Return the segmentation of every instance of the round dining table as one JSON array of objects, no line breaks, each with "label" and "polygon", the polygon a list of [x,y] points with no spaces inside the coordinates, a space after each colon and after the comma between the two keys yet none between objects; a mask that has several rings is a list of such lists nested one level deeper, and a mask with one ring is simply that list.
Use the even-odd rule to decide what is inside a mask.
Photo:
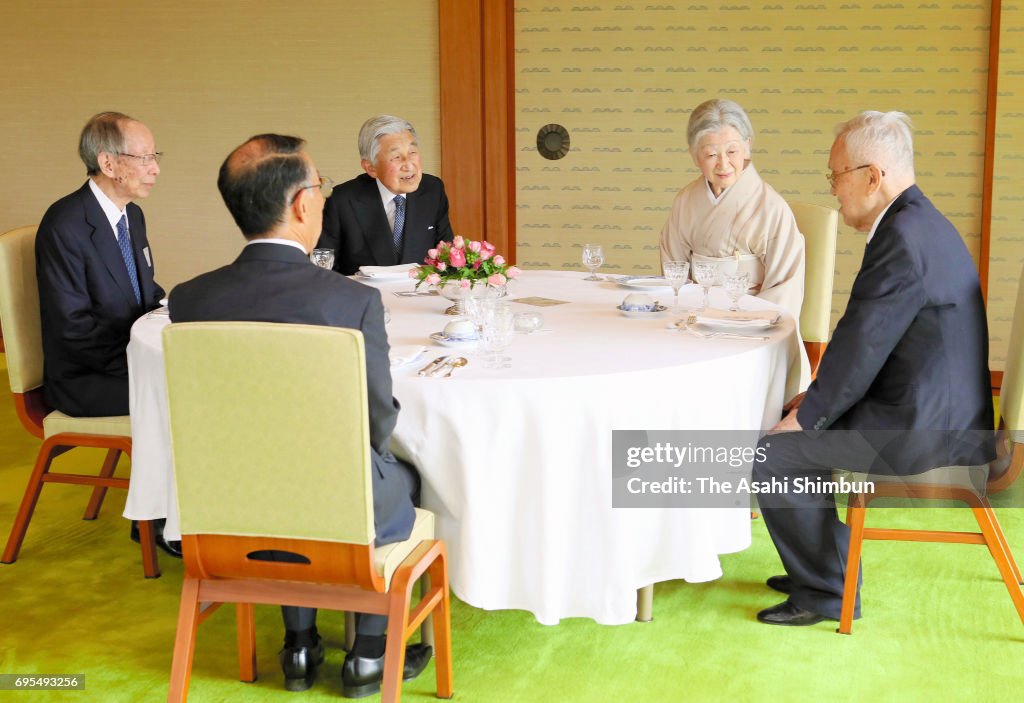
[{"label": "round dining table", "polygon": [[[682,317],[673,311],[642,317],[624,315],[617,307],[627,294],[638,292],[610,276],[593,283],[576,271],[527,271],[508,284],[506,300],[514,312],[539,312],[543,318],[541,330],[513,336],[504,366],[490,368],[474,344],[446,347],[433,339],[452,318],[444,314],[451,302],[437,295],[413,295],[413,281],[395,276],[363,281],[379,290],[391,317],[386,327],[392,349],[404,364],[392,367],[393,393],[402,405],[390,448],[417,468],[422,478],[422,505],[437,514],[437,534],[448,544],[451,590],[464,602],[483,609],[523,609],[547,625],[569,617],[586,617],[603,624],[624,624],[637,618],[637,590],[663,580],[709,581],[722,577],[719,555],[744,550],[751,541],[750,507],[613,508],[612,430],[764,430],[776,423],[800,365],[801,345],[794,320],[781,311],[780,321],[754,338],[702,337],[669,325]],[[128,351],[133,442],[132,480],[124,516],[135,520],[166,517],[165,537],[178,537],[160,333],[168,316],[151,313],[134,324]],[[417,375],[430,360],[447,355],[467,359],[447,377]],[[680,309],[692,309],[700,302],[701,288],[688,284],[680,294]],[[672,289],[644,288],[644,292],[671,307]],[[771,304],[749,295],[740,301],[744,309],[770,309]],[[718,309],[728,306],[724,291],[713,289],[710,304]]]}]

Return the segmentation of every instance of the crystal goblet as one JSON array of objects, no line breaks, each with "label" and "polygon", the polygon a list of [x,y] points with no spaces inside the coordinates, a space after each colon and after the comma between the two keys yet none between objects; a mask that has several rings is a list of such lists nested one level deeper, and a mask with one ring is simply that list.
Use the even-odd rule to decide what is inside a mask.
[{"label": "crystal goblet", "polygon": [[689,274],[690,265],[688,261],[664,261],[663,268],[664,277],[672,287],[675,295],[674,309],[678,309],[679,305],[679,293],[680,289],[687,281]]},{"label": "crystal goblet", "polygon": [[602,245],[588,243],[584,245],[582,256],[582,264],[590,270],[590,275],[583,280],[591,281],[600,281],[602,279],[596,275],[596,271],[604,262],[604,257]]},{"label": "crystal goblet", "polygon": [[730,300],[730,306],[729,310],[734,312],[739,310],[739,301],[747,292],[749,288],[749,279],[746,273],[727,275],[724,284],[724,288]]}]

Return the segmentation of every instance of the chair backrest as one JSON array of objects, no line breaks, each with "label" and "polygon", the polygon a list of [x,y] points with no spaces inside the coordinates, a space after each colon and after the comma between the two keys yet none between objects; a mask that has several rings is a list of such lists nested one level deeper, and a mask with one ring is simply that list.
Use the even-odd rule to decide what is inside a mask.
[{"label": "chair backrest", "polygon": [[1000,393],[1000,415],[1013,441],[1024,444],[1024,270],[1022,270],[1022,277],[1019,284],[1003,378]]},{"label": "chair backrest", "polygon": [[163,334],[175,479],[183,535],[223,535],[373,545],[374,537],[370,442],[364,344],[361,331],[340,328],[292,324],[243,322],[204,322],[169,324]]},{"label": "chair backrest", "polygon": [[35,263],[35,242],[37,226],[27,226],[12,230],[0,235],[0,322],[3,326],[4,342],[11,390],[15,393],[25,393],[41,386],[43,382],[43,356],[38,288]]},{"label": "chair backrest", "polygon": [[794,201],[790,204],[798,229],[805,237],[805,272],[804,295],[800,318],[800,331],[804,340],[810,342],[828,342],[830,335],[832,297],[838,227],[838,211],[828,207]]}]

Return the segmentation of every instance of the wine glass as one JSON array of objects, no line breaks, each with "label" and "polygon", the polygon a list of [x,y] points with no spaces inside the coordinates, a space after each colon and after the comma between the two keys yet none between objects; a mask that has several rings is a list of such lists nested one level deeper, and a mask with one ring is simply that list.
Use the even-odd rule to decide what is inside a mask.
[{"label": "wine glass", "polygon": [[512,341],[514,334],[514,319],[512,311],[508,304],[494,301],[485,306],[484,319],[479,340],[482,348],[485,353],[485,367],[491,369],[508,368],[510,359],[502,354]]},{"label": "wine glass", "polygon": [[589,243],[584,245],[582,255],[582,261],[585,267],[589,269],[591,275],[583,279],[589,281],[598,281],[603,280],[595,274],[596,270],[604,263],[603,247],[599,244],[595,244]]},{"label": "wine glass", "polygon": [[316,248],[310,253],[309,257],[311,262],[320,267],[329,270],[333,269],[335,257],[334,249],[324,248]]},{"label": "wine glass", "polygon": [[719,283],[720,270],[714,263],[706,262],[694,262],[693,265],[694,278],[701,286],[703,290],[703,297],[702,304],[698,311],[705,311],[709,306],[709,294],[711,287]]},{"label": "wine glass", "polygon": [[679,294],[680,288],[684,285],[688,278],[690,265],[688,261],[679,261],[673,260],[663,262],[663,268],[664,276],[674,290],[675,297],[675,301],[673,309],[678,309],[679,305]]},{"label": "wine glass", "polygon": [[734,312],[740,309],[738,304],[740,299],[746,294],[749,288],[749,279],[746,273],[728,275],[725,279],[724,287],[731,303],[729,310]]}]

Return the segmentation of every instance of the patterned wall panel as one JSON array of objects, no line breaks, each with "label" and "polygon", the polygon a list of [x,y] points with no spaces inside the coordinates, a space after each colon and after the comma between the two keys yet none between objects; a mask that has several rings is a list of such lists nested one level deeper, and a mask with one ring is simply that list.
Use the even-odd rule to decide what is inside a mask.
[{"label": "patterned wall panel", "polygon": [[1002,8],[1000,70],[996,130],[996,149],[988,299],[992,368],[1003,368],[1018,283],[1024,258],[1024,140],[1024,21],[1024,6],[1003,4]]},{"label": "patterned wall panel", "polygon": [[[824,177],[834,125],[864,109],[903,110],[915,119],[918,183],[958,228],[976,257],[979,250],[989,5],[975,2],[748,2],[561,2],[520,0],[516,3],[517,205],[519,264],[532,268],[580,268],[581,244],[591,240],[605,245],[608,272],[645,273],[659,268],[658,240],[675,192],[698,175],[685,145],[686,122],[693,107],[711,97],[731,97],[747,109],[756,131],[753,160],[762,176],[786,198],[835,206]],[[833,316],[842,312],[863,251],[864,237],[841,227]],[[564,124],[571,137],[571,150],[561,161],[547,161],[536,152],[536,130],[548,123]]]}]

